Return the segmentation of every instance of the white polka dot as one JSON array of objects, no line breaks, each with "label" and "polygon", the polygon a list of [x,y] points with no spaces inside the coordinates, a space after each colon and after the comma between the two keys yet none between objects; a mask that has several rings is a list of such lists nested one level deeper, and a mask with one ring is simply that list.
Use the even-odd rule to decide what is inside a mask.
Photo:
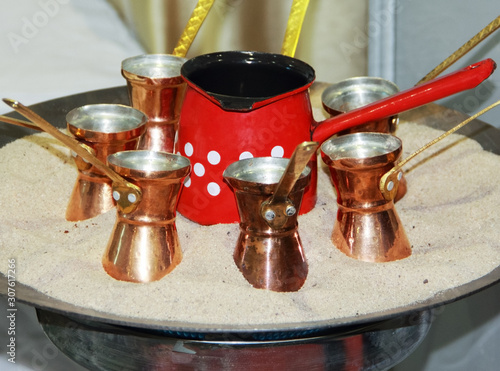
[{"label": "white polka dot", "polygon": [[210,195],[215,196],[219,195],[220,191],[221,191],[220,187],[217,183],[213,182],[210,182],[207,186],[207,190]]},{"label": "white polka dot", "polygon": [[189,176],[185,178],[184,182],[184,186],[188,188],[190,187],[191,183],[191,179]]},{"label": "white polka dot", "polygon": [[184,147],[184,151],[186,155],[188,157],[192,155],[194,151],[194,149],[192,144],[188,142],[189,143],[186,143]]},{"label": "white polka dot", "polygon": [[220,154],[216,151],[210,151],[207,156],[208,162],[213,165],[216,165],[220,163],[221,158]]},{"label": "white polka dot", "polygon": [[114,191],[112,192],[113,198],[116,202],[117,201],[120,199],[120,193],[116,191]]},{"label": "white polka dot", "polygon": [[131,203],[135,203],[137,199],[135,194],[131,193],[129,194],[128,195],[128,201]]},{"label": "white polka dot", "polygon": [[200,163],[196,163],[193,168],[194,173],[198,176],[201,177],[205,174],[205,170],[204,166]]},{"label": "white polka dot", "polygon": [[284,151],[283,147],[279,146],[275,146],[272,150],[271,152],[271,156],[274,157],[283,157],[284,153]]},{"label": "white polka dot", "polygon": [[239,157],[239,160],[247,159],[248,158],[252,158],[254,157],[253,154],[247,151],[243,152],[242,152]]}]

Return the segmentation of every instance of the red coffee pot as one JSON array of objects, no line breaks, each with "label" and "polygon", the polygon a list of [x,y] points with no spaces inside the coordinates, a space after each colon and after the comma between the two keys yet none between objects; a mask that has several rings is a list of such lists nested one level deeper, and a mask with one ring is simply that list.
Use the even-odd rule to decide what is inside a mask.
[{"label": "red coffee pot", "polygon": [[[306,63],[294,58],[278,54],[236,51],[228,51],[197,56],[185,62],[181,69],[181,74],[188,86],[180,117],[178,135],[174,151],[189,158],[193,167],[191,175],[186,181],[178,205],[178,211],[187,218],[203,225],[238,222],[239,218],[234,195],[221,176],[228,165],[243,158],[268,156],[289,158],[299,143],[312,140],[320,143],[340,131],[368,122],[391,116],[476,86],[490,75],[495,68],[495,62],[488,59],[458,71],[417,86],[361,108],[328,119],[320,123],[314,122],[308,89],[316,79],[314,69]],[[308,166],[312,169],[311,183],[305,192],[300,212],[309,212],[316,204],[316,156]]]}]

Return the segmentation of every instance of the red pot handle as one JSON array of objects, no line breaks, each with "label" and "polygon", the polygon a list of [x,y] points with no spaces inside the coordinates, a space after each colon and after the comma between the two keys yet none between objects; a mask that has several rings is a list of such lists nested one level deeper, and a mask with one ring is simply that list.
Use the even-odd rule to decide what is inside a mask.
[{"label": "red pot handle", "polygon": [[317,141],[321,143],[330,137],[343,130],[348,129],[369,122],[378,120],[395,115],[400,113],[449,96],[465,90],[472,89],[478,85],[492,74],[496,67],[496,63],[491,59],[484,60],[457,71],[416,86],[403,91],[391,96],[354,110],[335,116],[315,125],[312,129],[312,140]]}]

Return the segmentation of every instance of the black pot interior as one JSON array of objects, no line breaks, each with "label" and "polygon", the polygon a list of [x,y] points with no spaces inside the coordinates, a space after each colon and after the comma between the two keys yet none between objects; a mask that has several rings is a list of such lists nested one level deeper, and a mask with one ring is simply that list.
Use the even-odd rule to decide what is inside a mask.
[{"label": "black pot interior", "polygon": [[181,70],[181,75],[189,82],[197,86],[203,91],[217,99],[223,108],[232,109],[251,109],[254,103],[305,87],[315,79],[315,74],[313,68],[300,60],[279,54],[251,52],[230,51],[201,55],[185,62]]}]

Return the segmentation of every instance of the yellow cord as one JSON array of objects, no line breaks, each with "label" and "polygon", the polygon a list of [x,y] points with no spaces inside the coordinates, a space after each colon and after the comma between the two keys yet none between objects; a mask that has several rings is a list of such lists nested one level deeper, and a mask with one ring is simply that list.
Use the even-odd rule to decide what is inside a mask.
[{"label": "yellow cord", "polygon": [[282,46],[281,54],[292,57],[294,57],[300,33],[305,15],[308,6],[309,0],[293,0],[293,1],[288,21],[284,39]]}]

